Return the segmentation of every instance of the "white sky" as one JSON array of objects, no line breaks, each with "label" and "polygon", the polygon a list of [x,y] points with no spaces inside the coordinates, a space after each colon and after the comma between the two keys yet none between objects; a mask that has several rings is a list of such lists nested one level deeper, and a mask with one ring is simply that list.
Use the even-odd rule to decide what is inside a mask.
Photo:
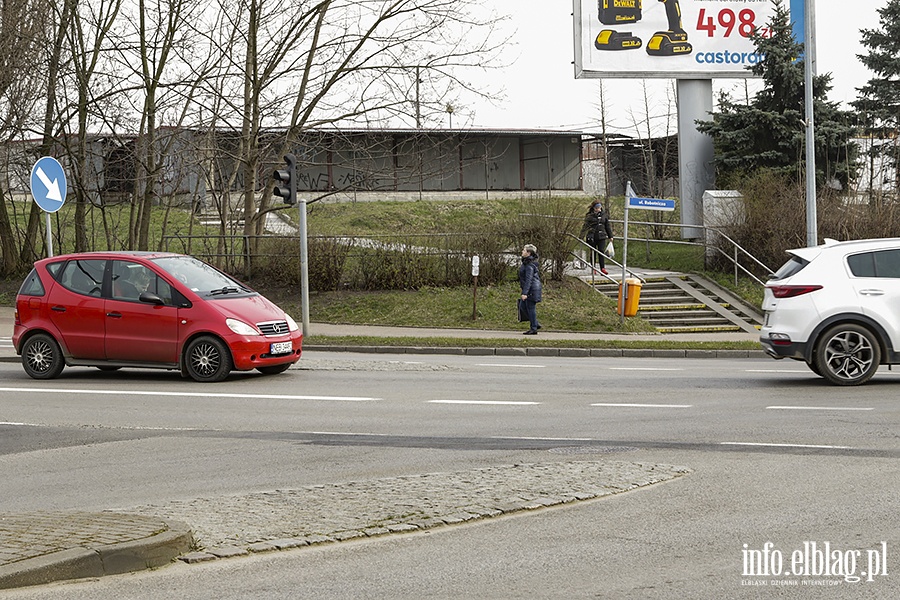
[{"label": "white sky", "polygon": [[[516,45],[509,48],[508,61],[515,63],[502,71],[489,73],[484,84],[489,88],[502,86],[506,96],[494,105],[487,101],[463,102],[465,111],[475,113],[472,122],[453,125],[499,128],[553,128],[587,130],[599,130],[599,80],[574,79],[572,4],[570,0],[489,0],[498,11],[512,16],[509,25]],[[856,98],[856,89],[867,82],[871,74],[855,56],[864,53],[858,30],[880,28],[876,9],[884,5],[880,0],[857,0],[849,4],[844,0],[827,0],[816,2],[817,64],[819,73],[831,73],[833,88],[829,99],[846,103]],[[631,80],[609,79],[604,81],[608,126],[619,132],[635,135],[634,122],[644,116],[642,83],[646,82],[648,98],[660,111],[649,110],[652,117],[666,112],[667,91],[674,88],[674,80],[664,79]],[[744,80],[722,79],[713,82],[714,93],[723,88],[743,95]],[[646,4],[657,0],[643,0]]]}]

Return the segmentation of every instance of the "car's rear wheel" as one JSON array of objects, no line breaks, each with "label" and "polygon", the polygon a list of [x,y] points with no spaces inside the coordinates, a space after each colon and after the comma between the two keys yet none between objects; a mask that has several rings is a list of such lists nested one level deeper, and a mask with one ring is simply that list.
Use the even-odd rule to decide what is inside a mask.
[{"label": "car's rear wheel", "polygon": [[210,336],[202,336],[189,343],[185,355],[185,368],[190,377],[199,382],[217,382],[223,380],[232,370],[233,362],[228,348],[220,339]]},{"label": "car's rear wheel", "polygon": [[35,334],[26,341],[22,348],[22,361],[24,369],[29,376],[35,379],[52,379],[58,377],[65,365],[60,347],[52,336],[45,334]]},{"label": "car's rear wheel", "polygon": [[810,370],[818,376],[822,378],[822,374],[816,362],[815,356],[812,361],[805,364],[810,368]]},{"label": "car's rear wheel", "polygon": [[880,363],[881,351],[877,339],[868,329],[860,325],[848,323],[837,325],[825,331],[817,345],[814,358],[816,367],[820,375],[833,384],[846,386],[859,385],[869,380],[876,372]]},{"label": "car's rear wheel", "polygon": [[268,375],[273,375],[281,373],[289,369],[292,363],[288,363],[280,365],[272,366],[258,367],[257,370],[261,373]]}]

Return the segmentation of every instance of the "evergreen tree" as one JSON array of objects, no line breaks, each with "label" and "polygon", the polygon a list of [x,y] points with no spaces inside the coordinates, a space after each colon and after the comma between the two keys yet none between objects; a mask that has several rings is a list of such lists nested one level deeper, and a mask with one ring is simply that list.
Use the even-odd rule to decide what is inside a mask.
[{"label": "evergreen tree", "polygon": [[[781,0],[774,3],[774,13],[768,25],[770,34],[767,38],[754,31],[751,37],[757,51],[763,58],[749,70],[761,78],[764,85],[749,104],[736,103],[724,92],[719,97],[719,112],[713,114],[713,121],[698,121],[698,130],[711,136],[714,140],[717,177],[727,185],[737,177],[765,169],[804,180],[805,135],[804,64],[798,58],[804,49],[793,37],[789,13]],[[827,102],[826,96],[831,87],[831,78],[829,74],[816,76],[813,81],[816,155],[816,178],[819,185],[832,184],[835,180],[844,190],[855,175],[856,146],[850,141],[853,133],[849,113],[839,110],[837,103]]]},{"label": "evergreen tree", "polygon": [[895,186],[900,187],[900,163],[897,134],[900,129],[900,0],[888,0],[887,4],[877,11],[880,17],[881,29],[861,29],[861,44],[868,49],[868,54],[857,55],[861,62],[875,74],[863,87],[857,89],[860,98],[850,104],[857,109],[865,134],[882,141],[872,146],[869,158],[873,159],[880,155],[886,156],[894,172]]}]

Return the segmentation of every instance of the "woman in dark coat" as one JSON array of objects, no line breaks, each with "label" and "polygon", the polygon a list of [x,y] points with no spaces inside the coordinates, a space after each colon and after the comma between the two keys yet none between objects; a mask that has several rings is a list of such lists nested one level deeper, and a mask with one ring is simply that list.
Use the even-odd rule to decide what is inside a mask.
[{"label": "woman in dark coat", "polygon": [[587,243],[595,249],[597,253],[592,253],[591,263],[593,267],[593,258],[596,254],[599,260],[600,271],[604,274],[608,273],[605,267],[605,250],[608,243],[613,237],[611,227],[608,216],[603,209],[602,203],[598,202],[593,202],[584,218],[584,224],[582,230],[582,235]]},{"label": "woman in dark coat", "polygon": [[518,277],[521,289],[521,299],[524,303],[531,327],[523,335],[536,335],[541,326],[538,322],[536,311],[536,304],[542,300],[542,286],[539,274],[537,248],[531,244],[526,244],[522,251],[522,263],[518,270]]}]

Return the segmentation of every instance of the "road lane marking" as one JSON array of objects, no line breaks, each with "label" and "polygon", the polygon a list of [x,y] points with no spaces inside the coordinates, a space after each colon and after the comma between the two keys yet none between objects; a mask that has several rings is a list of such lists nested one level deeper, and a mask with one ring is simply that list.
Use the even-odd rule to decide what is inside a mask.
[{"label": "road lane marking", "polygon": [[796,444],[780,443],[767,443],[745,442],[721,442],[721,445],[743,446],[758,447],[798,448],[821,449],[840,449],[844,450],[853,448],[850,446],[826,445]]},{"label": "road lane marking", "polygon": [[796,373],[809,374],[813,372],[811,370],[805,369],[790,370],[786,369],[746,369],[745,372],[750,373]]},{"label": "road lane marking", "polygon": [[372,436],[391,437],[396,434],[361,432],[341,432],[319,431],[303,431],[297,433],[310,435],[351,436],[362,436],[360,437]]},{"label": "road lane marking", "polygon": [[602,407],[621,407],[644,408],[690,408],[694,405],[663,404],[651,404],[629,403],[594,403],[589,406]]},{"label": "road lane marking", "polygon": [[645,367],[610,367],[609,370],[630,371],[683,371],[683,368],[667,368]]},{"label": "road lane marking", "polygon": [[539,405],[541,402],[519,401],[496,401],[474,400],[432,400],[427,402],[431,403],[448,404],[463,404],[486,405]]},{"label": "road lane marking", "polygon": [[844,411],[871,411],[875,408],[867,407],[822,407],[800,406],[767,406],[766,409],[779,410],[821,410]]},{"label": "road lane marking", "polygon": [[220,398],[273,399],[303,400],[341,401],[364,402],[381,400],[380,398],[368,397],[334,396],[299,395],[259,394],[249,394],[227,393],[209,391],[201,393],[197,392],[136,391],[122,390],[63,389],[53,388],[22,388],[0,387],[0,392],[80,394],[151,396],[156,396]]},{"label": "road lane marking", "polygon": [[488,363],[479,363],[475,366],[490,367],[499,367],[522,368],[546,368],[545,365],[518,364]]},{"label": "road lane marking", "polygon": [[583,442],[597,441],[593,438],[582,438],[560,437],[549,437],[527,436],[490,436],[491,439],[508,439],[513,440],[536,441]]}]

